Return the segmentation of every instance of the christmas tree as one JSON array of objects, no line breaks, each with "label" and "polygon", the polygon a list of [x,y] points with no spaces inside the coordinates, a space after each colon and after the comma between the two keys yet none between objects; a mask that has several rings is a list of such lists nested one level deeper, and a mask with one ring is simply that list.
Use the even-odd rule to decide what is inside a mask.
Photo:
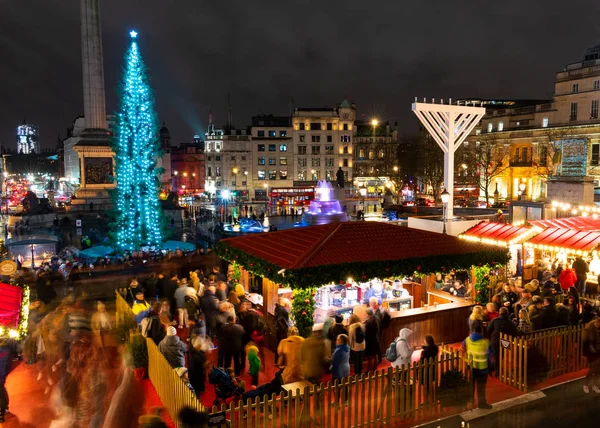
[{"label": "christmas tree", "polygon": [[145,65],[142,59],[136,39],[138,33],[131,31],[131,43],[125,58],[124,72],[121,87],[120,101],[114,151],[116,156],[116,176],[117,182],[115,207],[117,216],[116,245],[123,250],[137,250],[144,246],[159,246],[163,240],[162,223],[163,214],[159,200],[160,186],[156,161],[161,154],[158,136],[157,116],[155,112],[153,93],[148,81]]}]

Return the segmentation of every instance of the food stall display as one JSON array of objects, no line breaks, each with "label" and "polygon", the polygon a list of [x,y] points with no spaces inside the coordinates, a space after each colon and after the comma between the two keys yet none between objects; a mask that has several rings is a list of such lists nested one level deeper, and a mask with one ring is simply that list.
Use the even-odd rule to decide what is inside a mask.
[{"label": "food stall display", "polygon": [[[401,280],[405,277],[417,277],[434,272],[470,269],[473,265],[493,263],[504,264],[508,261],[508,249],[459,239],[453,236],[376,222],[344,222],[223,239],[215,249],[222,259],[240,266],[244,272],[241,283],[247,288],[260,277],[261,281],[260,293],[263,297],[263,313],[267,320],[267,329],[273,330],[275,305],[281,296],[291,299],[293,312],[318,322],[324,320],[329,309],[346,313],[367,302],[372,295],[391,310],[392,320],[389,331],[398,331],[398,326],[407,325],[417,329],[413,341],[424,341],[425,334],[433,334],[440,343],[462,340],[468,333],[465,320],[473,301],[452,302],[428,308],[426,287],[421,287],[420,281]],[[433,320],[425,330],[415,326],[417,321]],[[266,336],[269,346],[274,347],[273,337]],[[305,329],[302,334],[309,335],[311,330]]]}]

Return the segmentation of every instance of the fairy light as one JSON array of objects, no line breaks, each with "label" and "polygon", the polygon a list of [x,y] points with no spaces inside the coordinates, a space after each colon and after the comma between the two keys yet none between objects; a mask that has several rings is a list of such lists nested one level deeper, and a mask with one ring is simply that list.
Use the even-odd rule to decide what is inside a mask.
[{"label": "fairy light", "polygon": [[117,245],[124,250],[137,250],[143,246],[159,246],[163,241],[162,221],[163,213],[159,203],[160,188],[155,160],[160,156],[160,148],[157,137],[158,122],[154,106],[153,92],[149,84],[145,65],[138,48],[137,39],[138,33],[132,30],[130,47],[125,57],[125,65],[121,88],[120,109],[118,116],[117,136],[115,146],[117,186]]}]

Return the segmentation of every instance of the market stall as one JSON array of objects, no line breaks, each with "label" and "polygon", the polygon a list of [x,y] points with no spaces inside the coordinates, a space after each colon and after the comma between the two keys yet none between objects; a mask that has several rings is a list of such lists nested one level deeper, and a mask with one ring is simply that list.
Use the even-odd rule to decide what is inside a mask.
[{"label": "market stall", "polygon": [[[452,236],[375,222],[345,222],[221,240],[217,248],[220,257],[241,267],[240,281],[248,291],[262,296],[262,310],[267,319],[267,325],[273,325],[274,308],[279,297],[289,297],[292,301],[296,324],[306,328],[323,320],[328,308],[345,313],[358,305],[366,304],[370,295],[375,297],[390,308],[393,320],[390,331],[400,326],[433,318],[440,321],[431,325],[437,331],[428,331],[414,337],[416,343],[424,339],[424,334],[433,334],[439,342],[462,340],[467,333],[465,320],[474,300],[464,300],[435,307],[427,305],[427,287],[422,286],[421,276],[433,272],[469,269],[473,264],[506,263],[508,256],[507,249],[458,239]],[[444,324],[444,317],[455,319]],[[404,291],[398,292],[399,284]],[[452,330],[446,326],[456,326]]]}]

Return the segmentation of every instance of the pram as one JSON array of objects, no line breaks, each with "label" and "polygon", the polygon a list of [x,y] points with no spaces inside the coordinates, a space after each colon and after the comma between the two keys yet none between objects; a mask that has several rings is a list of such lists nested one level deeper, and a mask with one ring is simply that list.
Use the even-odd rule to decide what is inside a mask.
[{"label": "pram", "polygon": [[235,381],[225,369],[217,367],[213,367],[209,373],[208,377],[209,383],[214,385],[216,397],[213,404],[217,406],[224,404],[228,405],[231,401],[238,400],[242,397],[244,390],[236,385]]},{"label": "pram", "polygon": [[249,391],[243,393],[241,397],[244,403],[249,398],[253,400],[257,397],[262,401],[265,397],[269,398],[273,394],[279,395],[282,390],[283,381],[282,378],[283,368],[278,372],[277,372],[273,380],[266,384],[260,385],[256,389]]}]

